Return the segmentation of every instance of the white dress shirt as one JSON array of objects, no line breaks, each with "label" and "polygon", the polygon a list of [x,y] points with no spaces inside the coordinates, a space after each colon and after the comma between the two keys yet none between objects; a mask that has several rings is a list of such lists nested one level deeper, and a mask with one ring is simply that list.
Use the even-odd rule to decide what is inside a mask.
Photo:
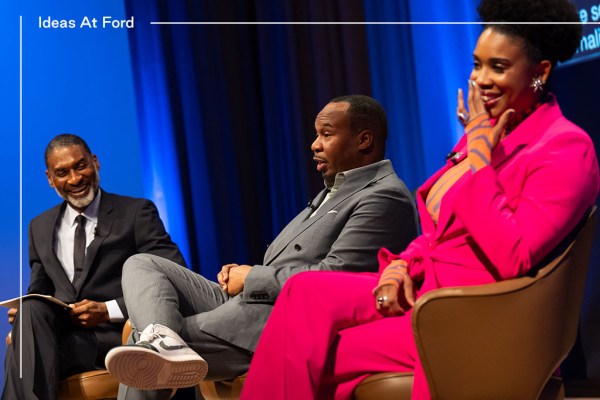
[{"label": "white dress shirt", "polygon": [[[55,230],[54,250],[69,280],[73,283],[74,273],[74,264],[73,259],[75,231],[77,227],[75,219],[80,213],[67,204],[61,217],[59,217]],[[101,194],[100,190],[97,195],[89,206],[81,213],[87,220],[85,225],[86,239],[86,249],[95,237]],[[111,300],[106,302],[109,317],[112,322],[120,322],[124,321],[124,317],[116,300]]]}]

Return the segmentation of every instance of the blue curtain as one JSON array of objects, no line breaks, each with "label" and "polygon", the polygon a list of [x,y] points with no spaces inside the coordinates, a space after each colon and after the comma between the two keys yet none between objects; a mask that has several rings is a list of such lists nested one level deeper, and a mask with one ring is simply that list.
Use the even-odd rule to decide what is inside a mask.
[{"label": "blue curtain", "polygon": [[472,0],[461,0],[454,2],[434,1],[426,2],[414,0],[403,2],[391,0],[364,1],[367,21],[382,22],[437,22],[441,24],[413,25],[369,25],[367,29],[372,81],[374,96],[382,101],[388,113],[391,134],[388,146],[388,154],[399,174],[410,188],[416,188],[445,162],[445,158],[463,131],[455,116],[458,87],[466,88],[466,82],[471,69],[471,54],[480,29],[479,25],[449,25],[441,22],[476,21],[475,10],[476,2]]},{"label": "blue curtain", "polygon": [[213,279],[224,263],[260,263],[267,245],[289,220],[293,218],[322,187],[323,183],[315,168],[309,148],[314,136],[314,119],[319,110],[333,97],[350,93],[371,94],[366,34],[363,26],[320,26],[184,25],[170,26],[150,25],[150,21],[305,21],[314,20],[335,21],[364,19],[361,0],[320,3],[316,0],[295,4],[262,1],[200,2],[173,2],[130,0],[126,2],[128,13],[136,15],[136,29],[130,33],[139,106],[140,128],[148,157],[145,169],[149,197],[163,201],[171,234],[187,250],[186,257],[194,269]]},{"label": "blue curtain", "polygon": [[419,67],[415,70],[415,79],[419,95],[418,100],[422,139],[428,149],[424,156],[427,177],[436,171],[445,161],[444,157],[459,138],[463,131],[456,118],[457,94],[459,86],[466,91],[468,78],[472,68],[472,52],[481,29],[479,25],[450,25],[442,22],[477,21],[476,8],[478,0],[459,0],[451,2],[440,1],[426,2],[410,0],[410,20],[440,22],[434,25],[420,25],[412,26],[413,40],[413,63]]},{"label": "blue curtain", "polygon": [[[185,193],[182,186],[183,171],[180,167],[178,146],[172,130],[173,116],[171,112],[170,93],[173,89],[169,85],[164,61],[163,44],[159,30],[147,30],[145,40],[139,41],[130,37],[132,64],[135,87],[138,121],[140,134],[140,147],[142,155],[142,165],[145,196],[155,202],[167,229],[178,244],[184,256],[189,263],[191,256],[188,239],[192,231],[188,230],[188,221],[185,216]],[[129,4],[128,15],[135,15],[138,20],[152,21],[158,18],[157,7],[151,3],[146,7],[141,7],[137,4]]]},{"label": "blue curtain", "polygon": [[[412,30],[409,25],[368,25],[367,31],[373,95],[380,101],[387,111],[390,134],[387,145],[387,155],[392,161],[396,171],[413,191],[427,178],[424,156],[425,149],[421,134],[421,127],[419,118],[418,87],[415,78],[415,68],[411,55],[413,53]],[[374,22],[410,21],[408,2],[389,1],[379,2],[366,2],[365,3],[366,20]]]},{"label": "blue curtain", "polygon": [[412,21],[451,16],[457,21],[473,19],[474,7],[471,0],[461,0],[454,9],[439,1],[425,5],[418,2],[343,0],[323,2],[315,0],[294,3],[277,1],[179,2],[127,0],[127,10],[139,20],[131,37],[145,165],[147,195],[157,202],[174,238],[181,244],[190,266],[212,278],[224,262],[260,263],[266,245],[323,185],[310,158],[314,117],[330,98],[355,92],[375,96],[388,111],[390,130],[387,154],[410,189],[414,190],[442,164],[460,133],[455,114],[457,88],[466,81],[470,68],[470,55],[479,27],[466,26],[348,25],[150,25],[150,21]]}]

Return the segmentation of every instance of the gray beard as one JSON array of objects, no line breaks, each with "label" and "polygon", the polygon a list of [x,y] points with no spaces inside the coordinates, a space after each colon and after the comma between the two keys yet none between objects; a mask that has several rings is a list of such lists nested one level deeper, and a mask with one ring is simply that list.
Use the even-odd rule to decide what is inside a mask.
[{"label": "gray beard", "polygon": [[85,197],[81,198],[74,198],[68,195],[62,196],[59,191],[55,187],[55,190],[59,197],[66,201],[74,207],[76,208],[83,209],[92,203],[98,190],[100,178],[96,170],[97,179],[92,184],[93,190],[90,191]]},{"label": "gray beard", "polygon": [[55,190],[59,197],[60,197],[76,208],[83,209],[89,205],[94,199],[96,194],[95,190],[90,191],[85,197],[81,198],[74,198],[68,195],[62,196],[55,187]]}]

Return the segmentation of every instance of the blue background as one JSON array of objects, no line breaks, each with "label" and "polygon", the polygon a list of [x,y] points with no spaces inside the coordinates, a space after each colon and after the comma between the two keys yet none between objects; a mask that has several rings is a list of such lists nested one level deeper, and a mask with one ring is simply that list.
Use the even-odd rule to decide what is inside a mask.
[{"label": "blue background", "polygon": [[[464,87],[471,68],[471,53],[481,27],[474,25],[371,25],[364,27],[258,27],[238,26],[198,27],[149,25],[150,21],[166,20],[175,21],[330,21],[475,21],[476,0],[388,1],[350,0],[297,3],[276,1],[224,1],[213,7],[213,1],[31,0],[2,2],[0,6],[1,95],[3,187],[0,206],[4,211],[0,225],[0,299],[15,297],[20,293],[20,242],[23,246],[23,291],[27,290],[29,271],[27,260],[27,224],[36,215],[60,201],[45,179],[43,151],[49,140],[60,132],[76,133],[85,138],[100,162],[101,186],[107,191],[154,200],[166,226],[193,268],[211,279],[224,262],[258,263],[267,243],[306,203],[322,185],[311,161],[308,146],[312,138],[314,116],[330,97],[351,93],[371,94],[385,105],[390,123],[388,154],[399,174],[412,190],[439,167],[461,132],[455,116],[457,87]],[[598,92],[598,59],[560,67],[554,77],[556,92],[566,115],[587,130],[599,146],[598,95],[589,100],[589,93]],[[582,319],[581,359],[573,364],[573,377],[600,380],[600,350],[596,344],[600,325],[595,306],[600,303],[598,252],[596,247],[590,271]],[[80,21],[85,16],[100,18],[106,14],[118,19],[135,15],[137,24],[133,31],[114,29],[39,29],[38,17]],[[22,177],[20,171],[19,103],[19,16],[23,17],[23,106]],[[0,319],[0,336],[7,334],[9,325]],[[4,359],[4,346],[0,346],[0,359]]]}]

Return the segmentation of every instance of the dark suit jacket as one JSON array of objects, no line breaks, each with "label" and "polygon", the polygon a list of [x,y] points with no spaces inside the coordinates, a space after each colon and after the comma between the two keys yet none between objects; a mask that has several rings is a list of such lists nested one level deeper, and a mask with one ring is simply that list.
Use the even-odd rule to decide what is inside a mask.
[{"label": "dark suit jacket", "polygon": [[[148,200],[115,195],[102,191],[95,237],[88,247],[82,276],[77,287],[70,282],[53,249],[53,244],[56,224],[59,217],[66,206],[65,202],[44,212],[32,220],[29,227],[29,255],[31,270],[29,293],[39,293],[51,295],[67,303],[71,303],[85,299],[96,301],[116,300],[126,319],[128,315],[125,307],[121,285],[122,266],[129,256],[139,253],[151,253],[171,260],[185,267],[185,262],[177,246],[168,235],[153,203]],[[107,323],[95,330],[100,343],[120,342],[120,332],[123,324]]]}]

